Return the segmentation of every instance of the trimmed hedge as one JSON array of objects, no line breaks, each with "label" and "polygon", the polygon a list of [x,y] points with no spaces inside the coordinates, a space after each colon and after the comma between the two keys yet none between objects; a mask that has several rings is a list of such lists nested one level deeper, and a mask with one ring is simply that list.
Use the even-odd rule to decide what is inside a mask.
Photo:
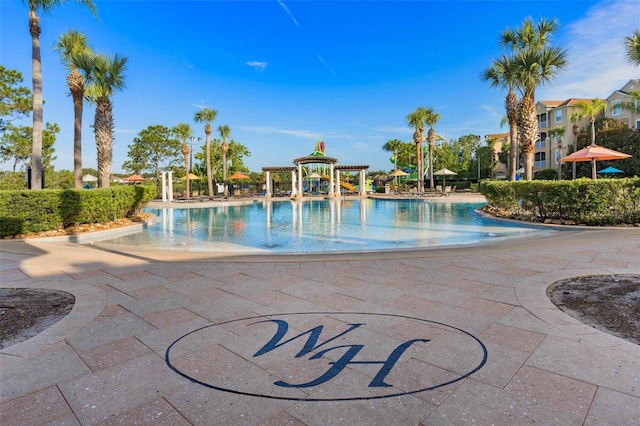
[{"label": "trimmed hedge", "polygon": [[156,186],[142,185],[134,185],[86,190],[45,190],[34,191],[24,190],[0,191],[0,237],[21,234],[46,231],[81,224],[103,223],[130,216],[136,213],[156,196]]},{"label": "trimmed hedge", "polygon": [[594,180],[585,178],[574,180],[550,181],[480,181],[479,191],[486,197],[490,207],[505,216],[531,216],[537,220],[556,219],[589,225],[608,225],[640,223],[640,177],[620,179],[602,179]]}]

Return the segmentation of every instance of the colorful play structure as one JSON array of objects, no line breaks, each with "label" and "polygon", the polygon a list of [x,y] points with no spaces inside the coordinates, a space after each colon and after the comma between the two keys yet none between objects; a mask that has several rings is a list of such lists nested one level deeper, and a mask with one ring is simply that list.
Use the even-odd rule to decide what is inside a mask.
[{"label": "colorful play structure", "polygon": [[[365,178],[365,171],[370,167],[366,165],[339,165],[337,159],[325,155],[325,142],[318,138],[315,144],[314,150],[311,154],[292,160],[295,166],[275,167],[263,167],[266,177],[265,197],[272,197],[274,193],[271,180],[271,173],[291,172],[292,183],[291,197],[298,198],[325,193],[329,197],[341,196],[343,192],[352,193],[362,196],[367,196],[367,182]],[[358,172],[358,187],[341,179],[342,174],[347,172]]]}]

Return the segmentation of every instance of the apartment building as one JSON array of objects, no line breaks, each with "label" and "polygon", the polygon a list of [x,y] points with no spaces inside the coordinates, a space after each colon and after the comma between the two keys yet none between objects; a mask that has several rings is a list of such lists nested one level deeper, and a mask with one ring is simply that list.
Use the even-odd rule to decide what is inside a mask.
[{"label": "apartment building", "polygon": [[[640,92],[640,79],[632,79],[620,89],[613,92],[610,96],[606,98],[607,105],[605,113],[605,117],[619,120],[629,127],[640,131],[640,114],[637,113],[637,109],[640,108],[640,98],[636,97],[632,97],[629,95],[631,91]],[[636,111],[632,111],[622,108],[622,103],[629,100],[631,103],[635,103]]]},{"label": "apartment building", "polygon": [[[536,144],[534,156],[534,172],[545,169],[557,169],[558,165],[559,159],[567,155],[567,147],[574,144],[573,127],[575,123],[580,129],[590,125],[590,117],[584,117],[581,119],[577,120],[573,113],[579,113],[579,109],[575,105],[579,102],[583,101],[590,102],[592,99],[573,98],[565,100],[544,100],[537,102],[536,107],[538,118],[539,138]],[[553,129],[559,129],[560,136],[553,136]],[[605,112],[601,112],[598,116],[603,117]]]},{"label": "apartment building", "polygon": [[485,136],[485,142],[490,139],[494,139],[497,141],[493,146],[493,151],[495,160],[494,171],[494,177],[497,179],[508,179],[508,165],[499,161],[498,158],[498,153],[502,152],[503,146],[510,144],[510,137],[509,133],[500,133],[498,134],[489,134]]}]

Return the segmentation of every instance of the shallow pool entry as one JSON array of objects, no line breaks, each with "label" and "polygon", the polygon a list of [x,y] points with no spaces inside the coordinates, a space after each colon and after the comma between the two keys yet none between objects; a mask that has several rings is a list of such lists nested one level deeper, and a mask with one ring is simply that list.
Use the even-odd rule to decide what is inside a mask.
[{"label": "shallow pool entry", "polygon": [[492,240],[546,234],[553,232],[529,226],[489,219],[476,214],[475,210],[484,204],[479,203],[413,200],[378,200],[372,199],[352,200],[334,199],[330,200],[293,200],[263,201],[245,205],[178,209],[170,208],[145,210],[157,216],[157,222],[142,232],[104,241],[110,244],[143,246],[148,249],[228,252],[300,253],[378,251],[474,244]]}]

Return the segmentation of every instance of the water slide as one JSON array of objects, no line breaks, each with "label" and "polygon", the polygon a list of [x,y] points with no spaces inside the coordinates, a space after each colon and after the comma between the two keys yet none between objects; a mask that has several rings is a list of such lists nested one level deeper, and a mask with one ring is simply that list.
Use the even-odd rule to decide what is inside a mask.
[{"label": "water slide", "polygon": [[[415,173],[416,168],[416,164],[402,164],[398,163],[397,165],[398,169],[411,173]],[[395,162],[393,154],[390,158],[390,161],[393,165]]]},{"label": "water slide", "polygon": [[340,186],[350,192],[354,192],[356,191],[356,187],[353,185],[349,183],[342,181],[340,182]]}]

